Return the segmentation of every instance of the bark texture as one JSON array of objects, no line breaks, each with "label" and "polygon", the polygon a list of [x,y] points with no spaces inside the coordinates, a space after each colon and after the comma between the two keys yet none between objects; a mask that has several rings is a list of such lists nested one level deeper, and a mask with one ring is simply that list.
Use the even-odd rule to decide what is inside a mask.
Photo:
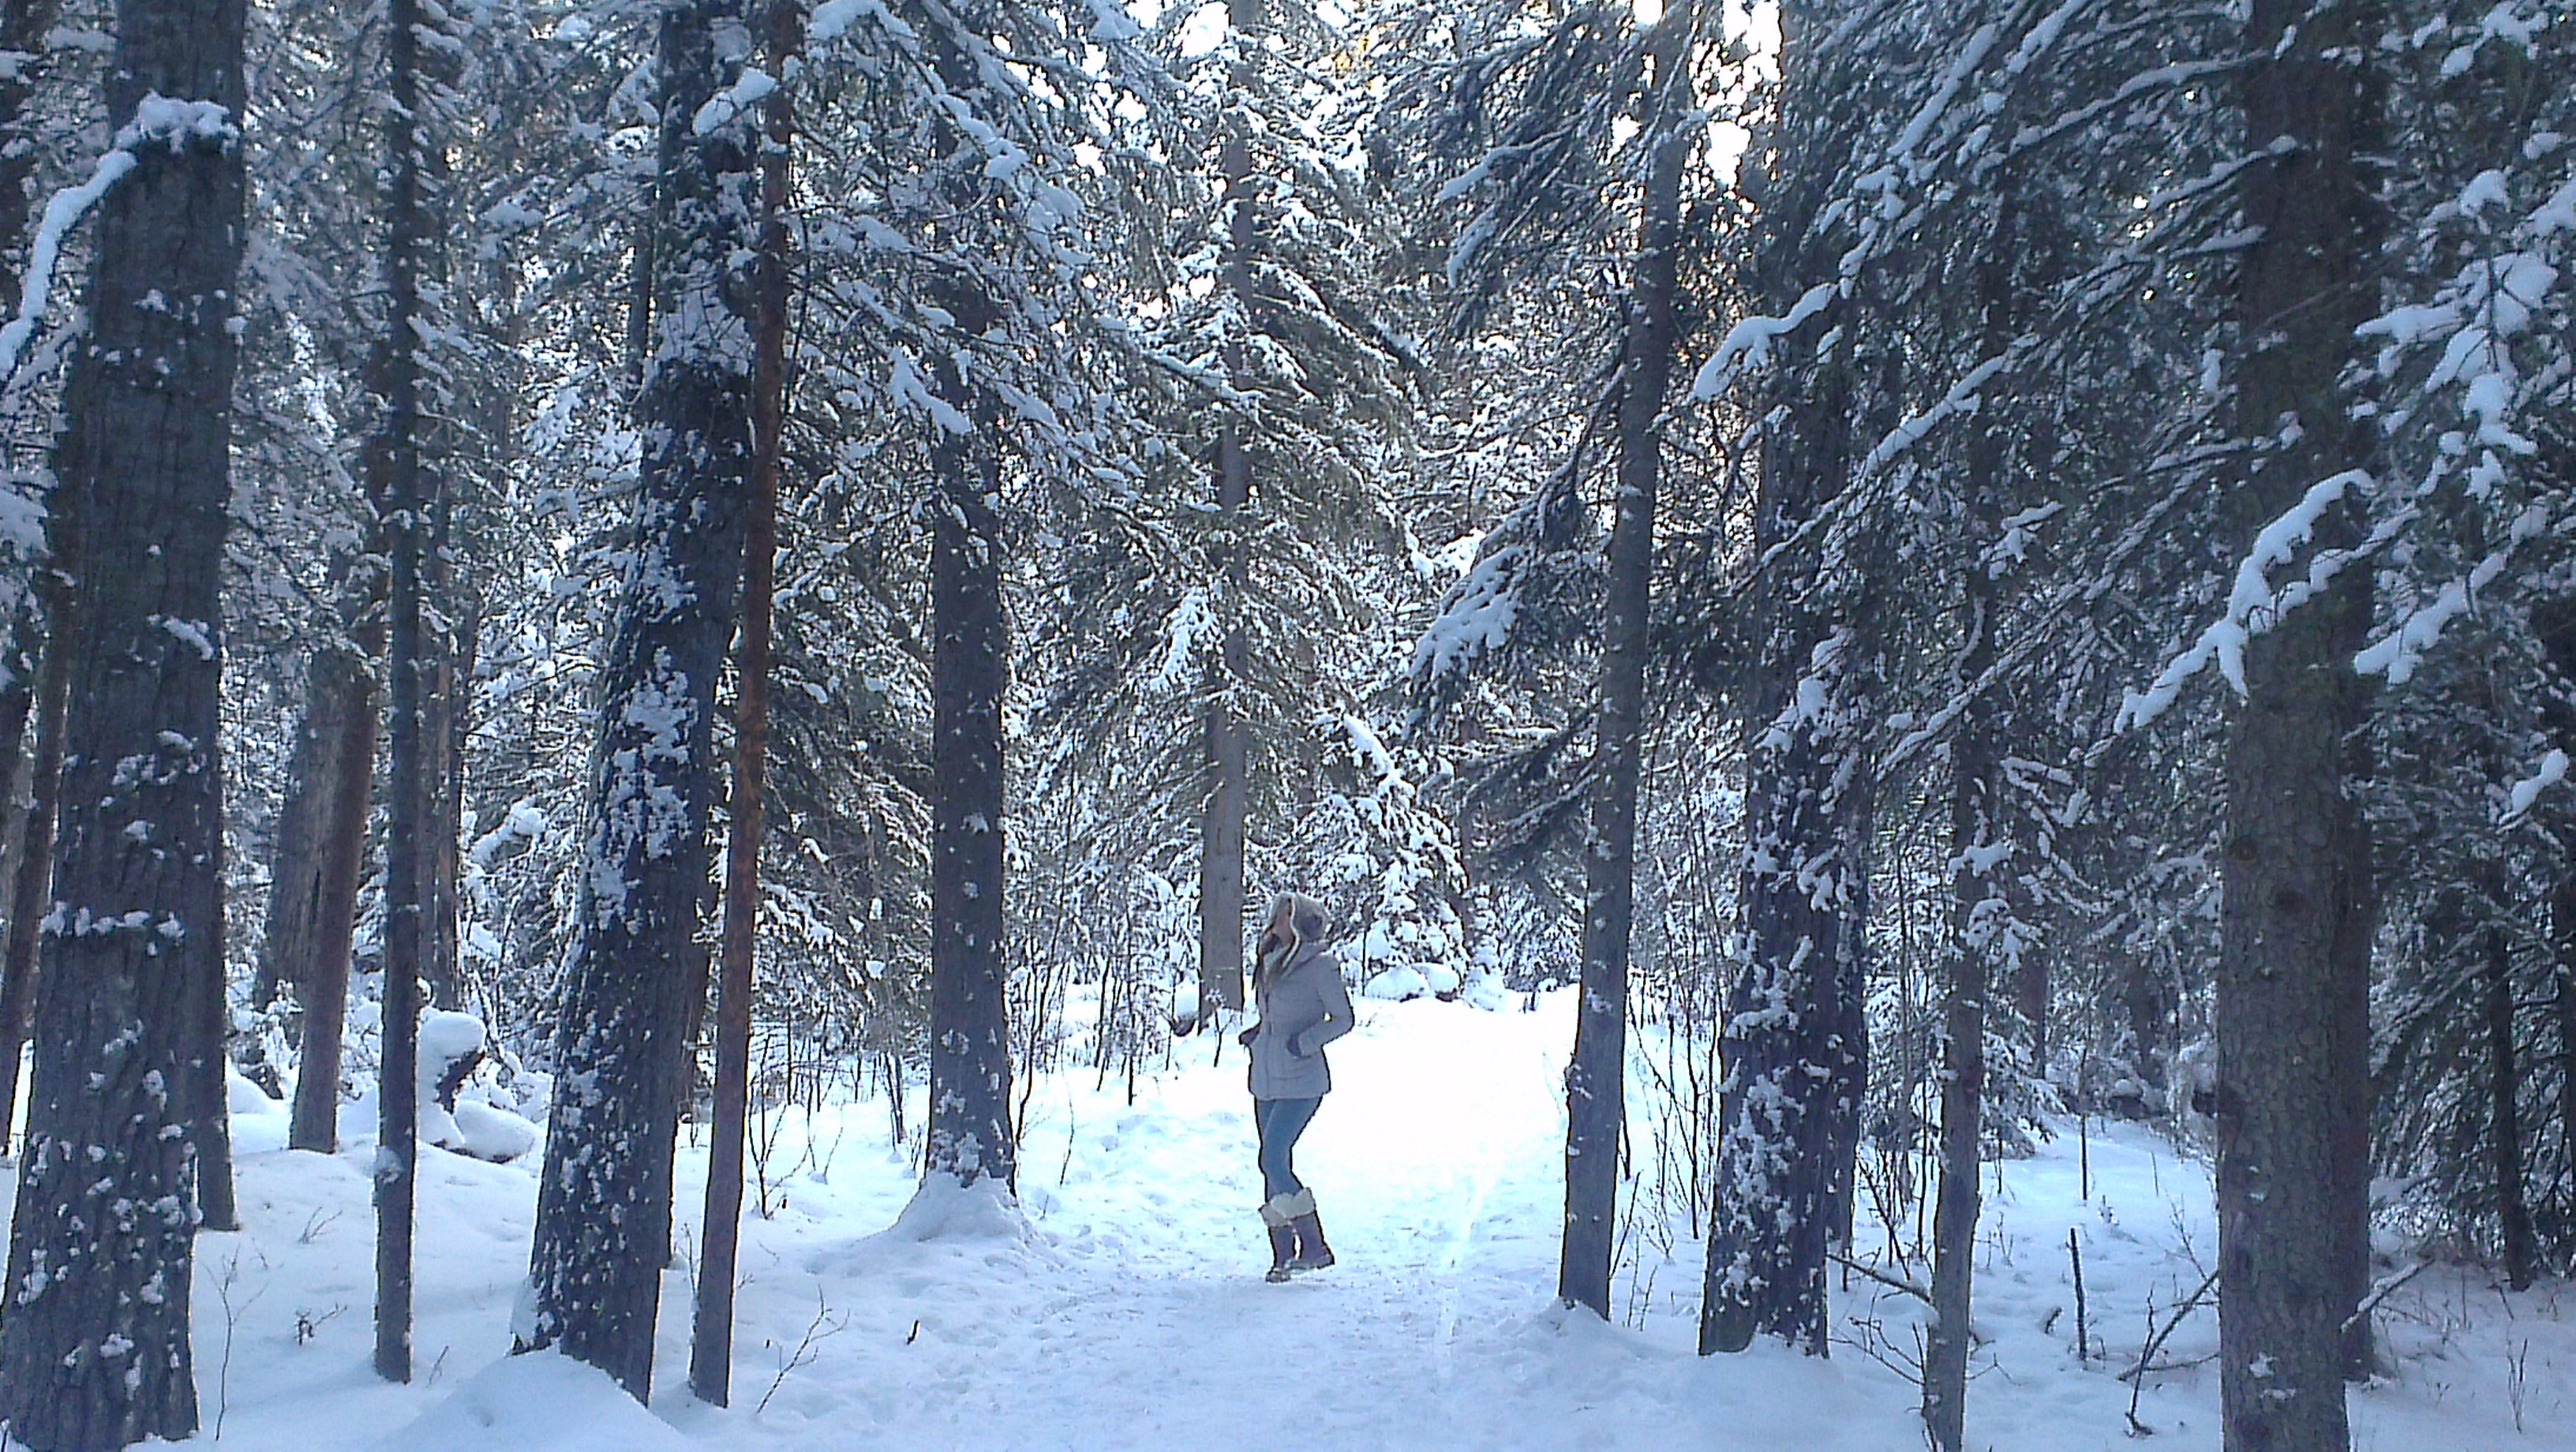
[{"label": "bark texture", "polygon": [[[1855,677],[1853,635],[1808,604],[1774,596],[1756,606],[1762,645],[1749,698],[1747,818],[1752,837],[1742,881],[1748,956],[1729,999],[1722,1035],[1728,1070],[1720,1098],[1723,1129],[1700,1341],[1702,1353],[1745,1350],[1756,1334],[1769,1334],[1821,1355],[1826,1342],[1826,1248],[1838,1233],[1837,1161],[1855,1104],[1860,1045],[1854,1008],[1863,962],[1857,929],[1864,887],[1859,835],[1847,817],[1863,806],[1846,787],[1856,747],[1847,734]],[[1757,549],[1767,550],[1788,538],[1830,500],[1847,472],[1849,391],[1841,365],[1822,364],[1801,406],[1777,425],[1769,438],[1756,525]]]},{"label": "bark texture", "polygon": [[[1742,1351],[1764,1333],[1822,1355],[1826,1345],[1826,1255],[1850,1210],[1854,1137],[1866,1052],[1859,998],[1865,961],[1866,863],[1871,801],[1856,752],[1866,659],[1853,624],[1861,605],[1850,565],[1787,552],[1763,570],[1750,610],[1754,655],[1745,689],[1748,850],[1741,878],[1746,957],[1730,994],[1720,1037],[1728,1068],[1720,1092],[1721,1142],[1699,1341],[1702,1353]],[[1841,153],[1849,114],[1835,103],[1826,42],[1838,11],[1826,0],[1782,6],[1782,106],[1766,147],[1778,156],[1757,269],[1766,310],[1785,316],[1814,277],[1831,275],[1832,262],[1808,223],[1821,206],[1819,186],[1786,181],[1831,173],[1814,159]],[[1767,558],[1828,509],[1849,478],[1852,460],[1853,365],[1838,346],[1803,350],[1784,366],[1765,433],[1755,502],[1754,549]],[[1833,307],[1809,329],[1837,337]]]},{"label": "bark texture", "polygon": [[[970,1185],[988,1177],[1016,1190],[1016,1142],[1012,1129],[1004,897],[1005,749],[1002,712],[1008,685],[1008,625],[1004,592],[1005,549],[997,509],[1001,498],[1000,401],[953,353],[936,371],[936,385],[949,410],[931,425],[931,556],[933,744],[931,822],[932,965],[927,1174]],[[977,146],[959,127],[941,127],[939,193],[960,212],[991,206]],[[977,17],[966,11],[931,28],[926,47],[943,84],[973,107],[986,85],[954,27],[972,27]],[[960,270],[936,285],[936,295],[962,337],[983,337],[1003,323],[1004,310],[979,278]]]},{"label": "bark texture", "polygon": [[[2229,718],[2220,965],[2216,981],[2219,1279],[2224,1443],[2229,1452],[2309,1452],[2348,1444],[2344,1383],[2358,1348],[2346,1329],[2367,1282],[2368,978],[2373,901],[2367,828],[2348,788],[2366,696],[2351,662],[2370,620],[2370,572],[2357,566],[2253,638],[2245,651],[2245,694]],[[2381,225],[2364,158],[2376,150],[2375,94],[2366,67],[2378,25],[2368,4],[2313,11],[2301,0],[2255,0],[2247,50],[2262,58],[2239,83],[2250,144],[2288,137],[2297,147],[2245,172],[2239,193],[2244,220],[2263,236],[2243,257],[2237,292],[2239,432],[2266,443],[2227,499],[2239,551],[2319,484],[2366,457],[2367,433],[2350,422],[2336,386],[2359,324],[2376,312],[2372,277]],[[2338,506],[2321,518],[2313,548],[2335,548],[2358,538],[2353,514]]]},{"label": "bark texture", "polygon": [[428,795],[423,733],[425,676],[436,664],[425,647],[423,556],[429,521],[423,450],[422,283],[436,234],[424,191],[418,33],[424,21],[416,0],[388,0],[386,47],[390,105],[383,109],[386,142],[385,339],[377,359],[384,420],[370,457],[389,563],[387,661],[389,762],[385,881],[385,961],[379,1092],[379,1147],[375,1165],[376,1261],[375,1370],[389,1381],[409,1382],[412,1371],[413,1244],[419,1096],[417,1051],[424,941],[423,864]]},{"label": "bark texture", "polygon": [[558,1073],[531,1265],[535,1312],[520,1349],[551,1347],[604,1370],[641,1401],[649,1395],[660,1277],[669,1249],[674,1142],[689,1062],[688,1027],[706,986],[706,953],[697,935],[710,884],[709,818],[719,784],[713,744],[714,690],[733,631],[746,525],[752,308],[734,259],[753,252],[754,154],[748,127],[727,124],[697,135],[691,121],[745,59],[751,35],[740,0],[687,0],[664,11],[660,27],[661,139],[656,350],[640,408],[646,437],[641,512],[612,647],[602,673],[602,732],[592,767],[588,859],[554,1047]]},{"label": "bark texture", "polygon": [[991,503],[999,488],[999,461],[989,442],[944,438],[935,449],[942,489],[932,511],[933,678],[932,939],[929,1172],[970,1184],[987,1176],[1015,1186],[1016,1147],[1011,1128],[1003,894],[1004,751],[1002,709],[1007,683],[1008,635],[1003,594],[1003,545]]},{"label": "bark texture", "polygon": [[236,342],[227,325],[242,246],[244,174],[237,132],[243,97],[241,0],[122,0],[105,110],[122,128],[150,95],[168,99],[143,120],[182,123],[133,146],[134,165],[100,204],[88,305],[92,334],[72,363],[57,474],[76,521],[78,573],[71,605],[84,646],[70,662],[64,774],[57,869],[38,994],[30,1121],[9,1250],[10,1307],[0,1326],[0,1410],[17,1442],[50,1452],[119,1448],[155,1435],[185,1441],[198,1427],[188,1328],[197,1197],[192,1078],[202,1071],[203,993],[222,973],[219,586],[230,487],[229,448]]},{"label": "bark texture", "polygon": [[342,1053],[357,900],[363,871],[379,723],[377,682],[370,658],[383,648],[382,572],[363,566],[349,584],[349,639],[318,648],[308,662],[308,701],[290,764],[290,790],[281,812],[257,1002],[262,1006],[279,990],[293,991],[301,1010],[300,1052],[290,1125],[290,1148],[335,1153]]}]

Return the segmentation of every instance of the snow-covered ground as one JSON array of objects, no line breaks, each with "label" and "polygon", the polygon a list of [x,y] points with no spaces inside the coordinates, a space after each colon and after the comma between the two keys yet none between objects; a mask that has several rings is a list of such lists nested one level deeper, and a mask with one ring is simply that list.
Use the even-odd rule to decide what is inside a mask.
[{"label": "snow-covered ground", "polygon": [[[1285,1286],[1269,1286],[1239,1049],[1139,1082],[1135,1104],[1085,1071],[1036,1084],[1022,1169],[1025,1220],[972,1201],[915,1207],[907,1166],[887,1150],[884,1105],[862,1103],[816,1117],[817,1153],[788,1180],[772,1219],[746,1215],[733,1409],[701,1407],[685,1390],[690,1270],[704,1149],[682,1153],[683,1259],[667,1278],[654,1407],[646,1413],[587,1370],[550,1358],[504,1358],[533,1215],[534,1171],[426,1151],[421,1179],[416,1384],[392,1388],[370,1372],[371,1229],[362,1138],[335,1159],[283,1150],[283,1113],[236,1114],[244,1232],[199,1239],[196,1350],[207,1437],[258,1449],[456,1449],[851,1448],[1658,1448],[1899,1452],[1922,1445],[1902,1364],[1916,1353],[1919,1306],[1861,1281],[1836,1298],[1836,1354],[1820,1362],[1777,1348],[1706,1360],[1693,1355],[1700,1246],[1675,1234],[1671,1261],[1619,1279],[1654,1289],[1615,1326],[1554,1306],[1563,1119],[1557,1102],[1572,1003],[1555,994],[1530,1013],[1427,1001],[1362,1004],[1363,1028],[1331,1050],[1338,1085],[1299,1151],[1342,1264]],[[2149,1324],[2202,1281],[2215,1244],[2206,1170],[2143,1130],[2094,1128],[2090,1201],[2079,1198],[2077,1135],[1993,1172],[1979,1271],[1980,1373],[1971,1388],[1970,1445],[2007,1452],[2072,1452],[2134,1445],[2123,1381]],[[2386,1307],[2394,1375],[2354,1394],[2356,1447],[2388,1452],[2576,1446],[2576,1286],[2505,1295],[2483,1274],[2443,1267],[2419,1276]],[[2151,1378],[2136,1411],[2158,1446],[2216,1447],[2216,1368],[2202,1363]],[[2187,1318],[2157,1359],[2193,1364],[2215,1349],[2216,1324],[2205,1308]],[[2095,1356],[2077,1363],[2068,1231],[2081,1239]],[[802,1117],[791,1115],[783,1161],[801,1159]]]}]

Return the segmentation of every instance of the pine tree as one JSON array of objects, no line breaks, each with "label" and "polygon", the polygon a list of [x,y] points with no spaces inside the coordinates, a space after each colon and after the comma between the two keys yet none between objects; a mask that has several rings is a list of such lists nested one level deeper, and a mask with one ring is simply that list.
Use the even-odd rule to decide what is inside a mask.
[{"label": "pine tree", "polygon": [[690,1073],[689,1032],[708,979],[698,931],[711,877],[707,830],[718,787],[714,741],[715,686],[733,630],[746,517],[752,310],[735,263],[755,246],[757,115],[724,99],[752,39],[738,0],[696,0],[666,10],[659,25],[660,141],[652,364],[638,410],[645,438],[639,510],[610,653],[602,669],[600,737],[591,767],[589,845],[571,961],[563,972],[556,1087],[532,1253],[533,1313],[518,1329],[520,1350],[554,1347],[604,1370],[641,1401],[649,1394],[660,1276],[670,1245],[674,1140]]},{"label": "pine tree", "polygon": [[[2369,954],[2374,924],[2370,837],[2346,781],[2367,771],[2351,757],[2367,698],[2350,665],[2368,629],[2372,585],[2366,569],[2346,569],[2244,646],[2243,693],[2229,722],[2221,952],[2217,982],[2221,1358],[2226,1447],[2342,1446],[2348,1438],[2342,1386],[2365,1331],[2350,1324],[2367,1284]],[[2258,584],[2268,563],[2300,564],[2304,535],[2326,550],[2358,541],[2347,492],[2369,445],[2367,428],[2350,420],[2337,384],[2371,315],[2380,215],[2366,167],[2382,136],[2367,38],[2377,34],[2371,11],[2259,0],[2248,21],[2248,49],[2274,58],[2247,71],[2239,90],[2250,145],[2285,136],[2297,145],[2245,170],[2238,191],[2246,222],[2264,231],[2242,262],[2236,288],[2238,431],[2257,444],[2228,511]]]},{"label": "pine tree", "polygon": [[219,584],[229,487],[230,399],[237,347],[228,323],[242,248],[242,6],[223,0],[125,0],[106,94],[125,170],[101,204],[88,308],[92,335],[75,359],[57,474],[76,511],[78,577],[69,606],[86,643],[70,672],[65,738],[84,747],[65,767],[53,913],[37,1006],[29,1136],[10,1243],[10,1312],[0,1324],[0,1413],[20,1442],[75,1452],[192,1436],[198,1424],[187,1327],[196,1207],[198,1076],[222,1065],[202,1036],[205,996],[222,981],[221,782],[218,750]]}]

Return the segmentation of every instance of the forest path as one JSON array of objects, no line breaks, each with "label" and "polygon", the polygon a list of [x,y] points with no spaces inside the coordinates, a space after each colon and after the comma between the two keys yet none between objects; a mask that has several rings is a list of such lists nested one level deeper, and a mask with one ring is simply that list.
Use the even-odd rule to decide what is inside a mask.
[{"label": "forest path", "polygon": [[[1694,1356],[1698,1246],[1674,1233],[1668,1254],[1639,1238],[1660,1289],[1637,1311],[1623,1271],[1617,1327],[1554,1304],[1561,1200],[1561,1080],[1572,996],[1551,993],[1532,1012],[1431,1002],[1361,1005],[1362,1028],[1330,1051],[1337,1085],[1298,1153],[1341,1260],[1333,1269],[1270,1286],[1240,1049],[1210,1065],[1205,1039],[1127,1098],[1085,1072],[1041,1078],[1032,1097],[1018,1214],[965,1194],[915,1202],[912,1162],[886,1146],[886,1105],[870,1101],[781,1118],[770,1214],[745,1216],[732,1409],[698,1405],[685,1386],[703,1146],[681,1150],[677,1263],[665,1278],[652,1415],[587,1370],[504,1360],[534,1217],[535,1170],[430,1152],[422,1159],[416,1383],[389,1387],[370,1371],[372,1103],[348,1105],[339,1156],[284,1152],[284,1116],[252,1092],[234,1114],[245,1230],[198,1241],[195,1336],[201,1400],[232,1446],[326,1452],[393,1446],[442,1452],[638,1452],[642,1449],[1241,1449],[1702,1448],[1720,1452],[1909,1452],[1920,1445],[1911,1383],[1851,1340],[1875,1336],[1891,1361],[1912,1347],[1920,1308],[1862,1283],[1835,1296],[1836,1355],[1819,1362],[1767,1344],[1742,1357]],[[1990,1172],[1977,1310],[1993,1362],[1971,1392],[1971,1441],[1999,1452],[2107,1452],[2131,1447],[2119,1367],[2212,1245],[2206,1170],[2144,1130],[2095,1127],[2087,1192],[2074,1133]],[[2444,1270],[2410,1285],[2383,1315],[2399,1374],[2354,1396],[2358,1449],[2576,1446],[2576,1301],[2563,1283],[2507,1299],[2470,1272]],[[2141,1416],[2178,1447],[2214,1441],[2216,1380],[2205,1368],[2163,1378],[2145,1392]],[[2075,1363],[2066,1236],[2082,1238],[2097,1357]],[[2214,1350],[2214,1320],[2200,1313],[2164,1349],[2184,1361]]]},{"label": "forest path", "polygon": [[[1782,1358],[1771,1370],[1822,1395],[1809,1399],[1724,1394],[1747,1370],[1699,1362],[1669,1329],[1649,1341],[1564,1312],[1553,1303],[1561,1207],[1563,1016],[1420,1002],[1361,1005],[1362,1031],[1329,1050],[1336,1085],[1296,1153],[1340,1262],[1281,1286],[1262,1281],[1268,1259],[1241,1051],[1230,1044],[1213,1065],[1205,1039],[1183,1046],[1188,1066],[1140,1086],[1136,1104],[1080,1075],[1040,1085],[1022,1153],[1027,1234],[973,1233],[910,1241],[902,1229],[854,1242],[795,1236],[808,1249],[745,1294],[772,1327],[827,1302],[849,1322],[785,1383],[757,1424],[777,1446],[1303,1448],[1795,1446],[1820,1450],[1897,1444],[1849,1440],[1826,1409],[1841,1403],[1842,1369]],[[656,1403],[686,1431],[703,1413]],[[1775,1408],[1790,1417],[1773,1436],[1760,1431]],[[773,1220],[753,1232],[766,1243],[787,1227]]]}]

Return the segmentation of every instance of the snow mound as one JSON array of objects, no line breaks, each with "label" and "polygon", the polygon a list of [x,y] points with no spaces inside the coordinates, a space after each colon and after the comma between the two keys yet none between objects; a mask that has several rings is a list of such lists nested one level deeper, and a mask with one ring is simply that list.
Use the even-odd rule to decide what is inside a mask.
[{"label": "snow mound", "polygon": [[1004,1182],[989,1177],[962,1187],[947,1174],[927,1177],[895,1222],[884,1234],[886,1239],[924,1243],[943,1240],[1001,1240],[1025,1243],[1032,1236],[1026,1216]]},{"label": "snow mound", "polygon": [[230,1114],[236,1117],[267,1118],[285,1116],[287,1107],[280,1101],[271,1098],[259,1085],[227,1067],[226,1077],[227,1100]]},{"label": "snow mound", "polygon": [[508,1163],[529,1154],[538,1143],[538,1126],[524,1117],[498,1106],[462,1099],[449,1117],[456,1134],[452,1149],[492,1163]]},{"label": "snow mound", "polygon": [[548,1452],[686,1452],[691,1444],[627,1395],[604,1373],[553,1352],[505,1357],[463,1383],[455,1393],[381,1444],[382,1452],[453,1452],[466,1448],[544,1449]]},{"label": "snow mound", "polygon": [[1371,999],[1387,1001],[1404,1001],[1429,995],[1432,991],[1431,984],[1422,972],[1409,965],[1402,965],[1382,971],[1372,976],[1363,988],[1363,995]]},{"label": "snow mound", "polygon": [[417,1063],[424,1090],[434,1089],[439,1076],[458,1060],[483,1052],[486,1046],[486,1029],[478,1017],[460,1012],[436,1011],[424,1017],[418,1032]]}]

